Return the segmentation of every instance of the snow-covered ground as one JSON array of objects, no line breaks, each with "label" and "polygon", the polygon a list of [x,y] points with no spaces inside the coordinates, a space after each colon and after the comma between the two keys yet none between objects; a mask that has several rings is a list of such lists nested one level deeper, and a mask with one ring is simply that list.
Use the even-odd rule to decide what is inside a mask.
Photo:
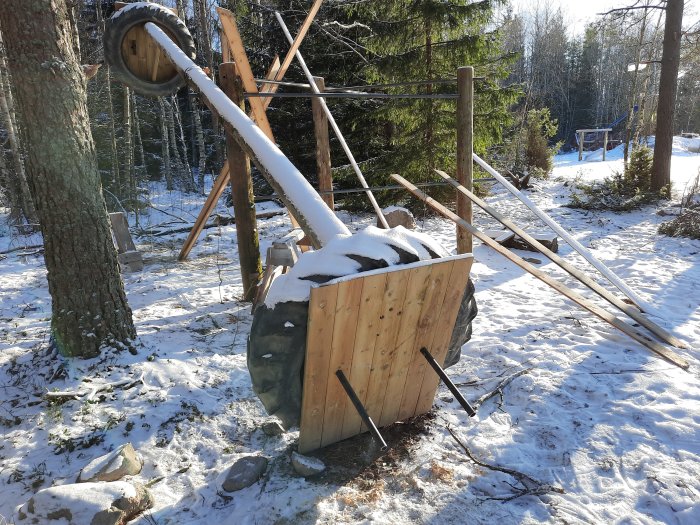
[{"label": "snow-covered ground", "polygon": [[[245,363],[245,346],[251,320],[249,305],[236,301],[242,295],[233,225],[206,230],[186,263],[175,262],[186,233],[135,238],[145,258],[145,271],[124,276],[140,339],[138,355],[110,353],[90,361],[68,361],[47,353],[50,305],[42,256],[35,247],[13,251],[0,263],[0,521],[16,519],[14,510],[42,487],[73,482],[80,470],[93,459],[129,440],[143,456],[146,464],[136,481],[149,484],[157,505],[135,524],[399,523],[700,523],[700,241],[660,237],[655,231],[662,218],[650,207],[627,214],[576,211],[564,207],[574,180],[602,179],[621,167],[621,153],[615,149],[604,164],[592,158],[579,164],[576,153],[559,156],[551,179],[537,182],[530,196],[658,310],[658,322],[690,343],[694,349],[677,351],[692,364],[688,372],[680,370],[593,317],[481,245],[476,245],[473,273],[479,310],[472,339],[463,349],[463,359],[448,371],[467,398],[474,401],[492,392],[501,381],[516,376],[480,406],[477,416],[470,419],[442,386],[432,416],[386,430],[390,451],[381,453],[365,435],[318,452],[329,468],[317,478],[298,478],[289,463],[298,432],[270,438],[259,429],[267,417],[251,389]],[[174,229],[192,223],[203,199],[162,192],[139,222],[142,229]],[[253,486],[230,495],[219,491],[220,476],[237,457],[260,453],[271,460],[264,478]],[[678,195],[699,171],[700,157],[679,141],[673,159],[673,182]],[[497,187],[487,200],[500,211],[532,230],[544,229],[522,206]],[[419,223],[420,228],[454,251],[454,225],[438,218]],[[288,219],[279,216],[259,221],[263,254],[272,239],[289,231]],[[0,251],[39,244],[39,239],[12,236],[5,226],[0,226]],[[48,404],[43,396],[47,390],[96,392],[62,404]],[[536,266],[564,279],[564,274],[540,255],[522,251],[521,255],[543,261]],[[371,219],[339,214],[352,231],[371,223]],[[561,241],[559,253],[582,268],[590,268]],[[129,378],[139,381],[130,388],[99,389]],[[485,229],[497,226],[480,213],[475,221]],[[565,283],[593,297],[571,278]],[[468,457],[460,442],[481,462],[479,466]]]}]

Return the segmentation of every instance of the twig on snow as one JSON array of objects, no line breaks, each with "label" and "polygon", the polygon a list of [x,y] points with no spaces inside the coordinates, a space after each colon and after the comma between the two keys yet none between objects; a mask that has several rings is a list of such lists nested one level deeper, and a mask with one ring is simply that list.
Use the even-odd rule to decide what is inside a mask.
[{"label": "twig on snow", "polygon": [[126,390],[131,388],[140,382],[143,383],[143,373],[137,379],[130,378],[120,381],[112,383],[106,383],[86,390],[68,391],[49,391],[44,394],[44,398],[48,400],[66,400],[84,398],[89,401],[93,399],[97,393],[118,388]]},{"label": "twig on snow", "polygon": [[509,501],[528,495],[537,496],[545,495],[550,493],[565,494],[564,489],[539,481],[524,473],[505,467],[484,462],[476,458],[467,446],[454,432],[449,425],[446,428],[455,441],[459,444],[471,461],[480,466],[487,469],[508,474],[521,484],[523,488],[517,487],[511,484],[507,484],[512,487],[515,493],[509,496],[495,497],[489,497],[490,500]]},{"label": "twig on snow", "polygon": [[486,393],[480,397],[472,404],[475,410],[476,410],[485,402],[496,395],[502,396],[503,392],[502,391],[508,384],[518,377],[530,372],[533,368],[528,368],[519,371],[501,380],[497,385],[492,391]]}]

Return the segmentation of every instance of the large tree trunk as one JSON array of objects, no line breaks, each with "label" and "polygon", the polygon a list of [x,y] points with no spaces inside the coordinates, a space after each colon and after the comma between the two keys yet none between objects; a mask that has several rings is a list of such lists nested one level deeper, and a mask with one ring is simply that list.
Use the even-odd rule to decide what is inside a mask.
[{"label": "large tree trunk", "polygon": [[680,59],[682,21],[684,5],[684,0],[667,0],[666,15],[659,87],[659,95],[657,111],[657,117],[651,187],[652,191],[660,191],[670,186],[670,174],[673,134],[673,124],[678,75]]},{"label": "large tree trunk", "polygon": [[86,83],[74,49],[68,10],[65,0],[1,0],[0,5],[0,27],[5,36],[9,67],[13,75],[19,120],[26,149],[26,167],[31,191],[36,205],[44,240],[47,275],[52,302],[51,330],[53,343],[63,355],[89,357],[98,355],[102,345],[127,346],[136,335],[120,275],[105,205],[101,192],[93,140],[90,128],[86,97]]}]

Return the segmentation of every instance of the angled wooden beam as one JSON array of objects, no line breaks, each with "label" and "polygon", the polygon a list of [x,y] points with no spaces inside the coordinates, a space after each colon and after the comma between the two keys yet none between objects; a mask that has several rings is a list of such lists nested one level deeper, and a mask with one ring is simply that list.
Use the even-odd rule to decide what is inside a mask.
[{"label": "angled wooden beam", "polygon": [[[251,68],[235,18],[232,12],[221,7],[217,7],[217,11],[220,17],[224,34],[235,63],[245,91],[251,93],[258,93],[257,85]],[[248,100],[251,108],[252,117],[255,122],[270,139],[274,142],[274,138],[272,132],[266,113],[265,107],[261,99],[252,97]]]},{"label": "angled wooden beam", "polygon": [[182,261],[187,258],[199,235],[202,231],[208,219],[225,189],[230,179],[229,167],[228,162],[225,162],[219,176],[215,181],[213,186],[196,220],[194,225],[185,242],[178,257],[178,261]]},{"label": "angled wooden beam", "polygon": [[[268,78],[268,80],[281,81],[286,73],[294,58],[296,53],[312,24],[324,0],[315,0],[305,20],[299,30],[274,78]],[[270,84],[266,92],[275,93],[279,88],[279,84]],[[272,97],[263,98],[263,104],[266,109],[272,100]]]}]

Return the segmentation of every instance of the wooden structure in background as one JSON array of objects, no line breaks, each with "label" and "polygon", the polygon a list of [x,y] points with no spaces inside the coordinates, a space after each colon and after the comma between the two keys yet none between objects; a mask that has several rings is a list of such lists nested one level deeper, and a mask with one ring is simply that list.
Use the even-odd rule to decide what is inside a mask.
[{"label": "wooden structure in background", "polygon": [[[457,181],[471,191],[473,187],[473,125],[474,71],[473,67],[459,67],[457,74],[458,97],[457,102]],[[463,229],[456,226],[457,246],[457,253],[471,253],[473,249],[473,240],[471,234]],[[456,202],[457,214],[468,223],[472,223],[473,214],[471,201],[458,192]]]},{"label": "wooden structure in background", "polygon": [[472,254],[467,254],[378,270],[340,279],[312,288],[310,302],[299,445],[299,452],[304,453],[358,434],[367,430],[336,375],[337,370],[342,371],[372,419],[381,427],[429,411],[440,380],[419,350],[426,347],[440,365],[444,362],[472,263]]},{"label": "wooden structure in background", "polygon": [[606,159],[606,153],[607,149],[608,137],[609,132],[612,132],[612,128],[600,128],[598,129],[580,129],[575,131],[579,137],[579,154],[578,159],[580,162],[583,158],[583,152],[585,136],[585,133],[597,133],[604,132],[603,149],[603,156],[602,160],[605,161]]},{"label": "wooden structure in background", "polygon": [[137,251],[134,243],[128,228],[128,223],[125,213],[121,212],[109,213],[114,243],[117,249],[118,257],[118,261],[123,272],[134,272],[143,270],[144,265],[141,253]]}]

